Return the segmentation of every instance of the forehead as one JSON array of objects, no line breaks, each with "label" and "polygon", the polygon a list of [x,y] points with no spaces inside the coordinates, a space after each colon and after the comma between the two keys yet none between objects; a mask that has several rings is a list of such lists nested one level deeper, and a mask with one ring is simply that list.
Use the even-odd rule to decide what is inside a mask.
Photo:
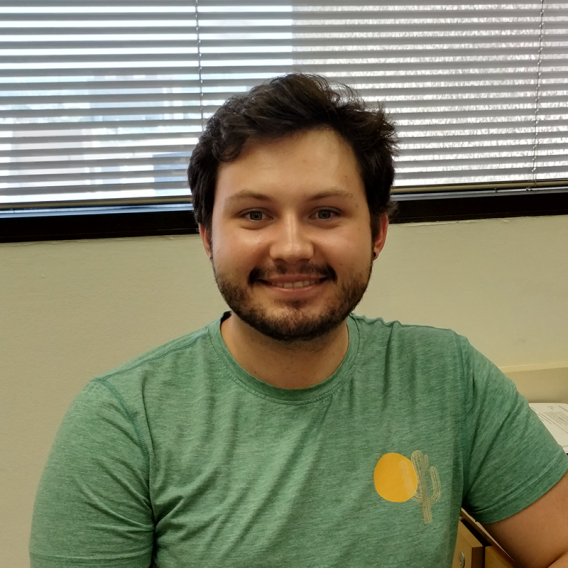
[{"label": "forehead", "polygon": [[319,129],[299,133],[275,140],[255,141],[247,145],[239,157],[233,162],[220,164],[217,179],[215,205],[221,205],[239,195],[255,195],[275,200],[308,199],[317,194],[333,191],[358,200],[365,197],[363,184],[357,160],[351,146],[336,132],[326,129]]}]

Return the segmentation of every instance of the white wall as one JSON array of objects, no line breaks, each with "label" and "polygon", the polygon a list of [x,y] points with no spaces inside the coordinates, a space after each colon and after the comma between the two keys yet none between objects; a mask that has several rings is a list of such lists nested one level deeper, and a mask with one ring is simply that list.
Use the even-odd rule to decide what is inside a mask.
[{"label": "white wall", "polygon": [[[185,236],[11,244],[0,244],[0,548],[3,566],[27,568],[27,544],[33,499],[41,471],[62,416],[72,399],[88,380],[165,341],[198,328],[219,315],[224,308],[198,236]],[[376,264],[372,283],[357,313],[451,328],[465,335],[509,374],[529,400],[568,401],[568,216],[391,226],[385,250]]]}]

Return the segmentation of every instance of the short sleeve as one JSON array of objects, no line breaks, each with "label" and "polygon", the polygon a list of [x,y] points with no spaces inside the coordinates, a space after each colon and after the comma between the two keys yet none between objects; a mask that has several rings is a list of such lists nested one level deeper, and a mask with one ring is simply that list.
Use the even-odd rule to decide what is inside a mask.
[{"label": "short sleeve", "polygon": [[465,381],[465,450],[466,492],[463,505],[480,523],[491,523],[510,517],[536,501],[556,484],[568,470],[568,460],[564,452],[528,405],[527,400],[519,394],[513,382],[509,379],[492,363],[469,345],[468,341],[460,337]]},{"label": "short sleeve", "polygon": [[57,435],[41,479],[35,503],[30,544],[31,568],[97,567],[130,568],[149,568],[152,559],[153,521],[148,486],[148,456],[135,425],[121,399],[100,381],[93,381],[81,392],[68,411]]}]

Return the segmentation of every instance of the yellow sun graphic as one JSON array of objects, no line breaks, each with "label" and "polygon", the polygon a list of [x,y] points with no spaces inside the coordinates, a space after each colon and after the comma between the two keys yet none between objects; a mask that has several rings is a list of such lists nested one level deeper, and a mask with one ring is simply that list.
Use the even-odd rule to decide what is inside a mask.
[{"label": "yellow sun graphic", "polygon": [[376,490],[382,498],[389,501],[398,503],[407,501],[413,497],[417,490],[418,486],[418,476],[411,460],[398,453],[387,453],[379,459],[374,470],[374,483]]}]

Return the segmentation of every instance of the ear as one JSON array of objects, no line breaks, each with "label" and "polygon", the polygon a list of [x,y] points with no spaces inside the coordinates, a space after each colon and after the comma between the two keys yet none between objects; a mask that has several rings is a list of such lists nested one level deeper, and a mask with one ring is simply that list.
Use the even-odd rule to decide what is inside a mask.
[{"label": "ear", "polygon": [[199,227],[199,231],[204,247],[206,253],[209,258],[211,258],[211,242],[209,233],[205,228],[204,226],[200,224]]},{"label": "ear", "polygon": [[379,232],[374,242],[374,259],[378,258],[379,255],[383,248],[385,244],[388,230],[389,223],[387,214],[383,213],[380,218],[380,227]]}]

